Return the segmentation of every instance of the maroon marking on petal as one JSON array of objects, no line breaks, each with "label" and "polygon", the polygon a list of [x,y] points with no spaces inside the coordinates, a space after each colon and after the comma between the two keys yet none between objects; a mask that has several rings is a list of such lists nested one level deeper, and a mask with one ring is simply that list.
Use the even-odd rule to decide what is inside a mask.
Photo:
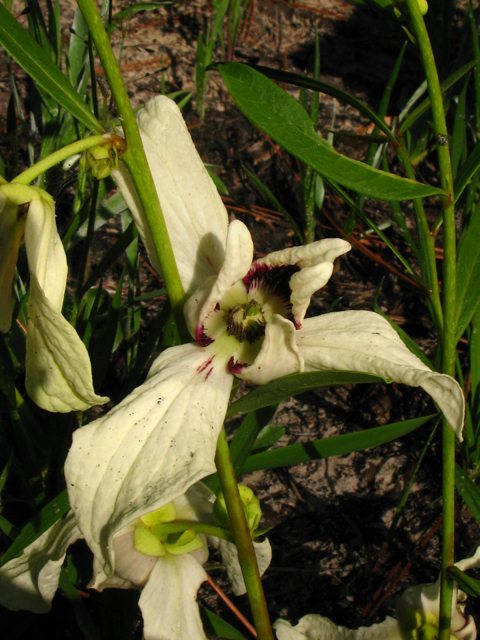
[{"label": "maroon marking on petal", "polygon": [[213,367],[211,367],[206,375],[205,380],[206,381],[207,381],[209,377],[213,370]]},{"label": "maroon marking on petal", "polygon": [[202,373],[212,362],[213,360],[213,356],[212,356],[209,358],[203,363],[197,367],[197,371],[198,373]]},{"label": "maroon marking on petal", "polygon": [[233,374],[240,374],[243,370],[245,368],[249,365],[245,363],[235,362],[233,355],[229,361],[227,367],[228,371],[232,373]]},{"label": "maroon marking on petal", "polygon": [[215,306],[215,310],[214,308],[215,311],[220,311],[221,309],[219,302],[217,302]]},{"label": "maroon marking on petal", "polygon": [[198,344],[203,347],[206,347],[213,343],[213,339],[208,336],[205,332],[205,330],[204,325],[198,325],[196,328],[195,335],[195,339]]},{"label": "maroon marking on petal", "polygon": [[247,292],[250,292],[252,288],[257,288],[279,297],[286,301],[290,301],[291,290],[289,285],[290,277],[301,269],[297,265],[268,266],[264,263],[254,261],[249,271],[243,279],[243,281],[247,288]]}]

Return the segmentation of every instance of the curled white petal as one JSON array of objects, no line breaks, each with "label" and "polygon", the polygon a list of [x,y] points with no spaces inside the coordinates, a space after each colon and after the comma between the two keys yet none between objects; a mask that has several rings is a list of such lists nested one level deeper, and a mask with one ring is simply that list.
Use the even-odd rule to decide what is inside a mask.
[{"label": "curled white petal", "polygon": [[304,371],[304,358],[297,345],[295,328],[290,321],[278,315],[274,315],[266,325],[265,338],[259,353],[251,365],[243,369],[241,373],[237,374],[239,378],[257,384],[265,384],[272,380],[285,375]]},{"label": "curled white petal", "polygon": [[13,559],[0,568],[0,604],[12,610],[29,610],[35,613],[44,613],[50,610],[51,603],[58,586],[61,568],[65,558],[67,548],[82,536],[76,525],[72,510],[66,516],[58,521],[31,544],[25,548],[21,556]]},{"label": "curled white petal", "polygon": [[[182,283],[186,292],[191,294],[208,276],[217,274],[222,264],[228,224],[228,215],[216,188],[198,154],[176,103],[165,96],[155,96],[138,112],[137,119],[145,151],[159,198]],[[126,167],[120,162],[119,170],[112,171],[112,176],[134,217],[154,268],[160,272],[160,267],[142,207]]]},{"label": "curled white petal", "polygon": [[324,287],[330,278],[333,272],[333,263],[325,262],[314,266],[305,268],[292,275],[290,279],[290,287],[292,292],[290,298],[292,305],[292,311],[297,327],[300,327],[303,321],[312,296],[315,292]]},{"label": "curled white petal", "polygon": [[350,251],[351,246],[348,242],[338,238],[325,239],[308,244],[285,249],[273,252],[256,262],[260,264],[265,264],[268,266],[275,266],[296,265],[302,268],[314,266],[326,262],[334,262],[336,258]]},{"label": "curled white petal", "polygon": [[73,443],[65,464],[65,473],[71,506],[76,514],[79,526],[93,552],[103,565],[107,575],[113,575],[115,564],[112,541],[114,534],[134,519],[157,509],[183,494],[198,480],[215,471],[214,458],[217,440],[227,407],[233,377],[226,370],[226,363],[197,345],[190,344],[166,349],[155,362],[146,381],[106,415],[74,433]]},{"label": "curled white petal", "polygon": [[158,560],[140,597],[139,604],[144,620],[144,640],[206,640],[196,601],[197,592],[202,582],[207,580],[206,572],[201,565],[192,554],[178,555],[168,554]]},{"label": "curled white petal", "polygon": [[[209,537],[210,542],[220,551],[232,589],[233,593],[238,596],[246,593],[246,588],[239,561],[237,549],[235,545],[225,540],[211,537]],[[265,539],[264,541],[260,542],[253,541],[253,545],[259,570],[261,577],[265,572],[272,561],[272,550],[269,540]]]},{"label": "curled white petal", "polygon": [[357,630],[353,630],[340,626],[335,625],[332,621],[327,618],[314,614],[310,614],[301,618],[299,622],[296,626],[292,626],[289,622],[279,619],[273,624],[278,640],[402,640],[402,636],[397,621],[391,617],[387,617],[384,622],[367,627],[361,627]]},{"label": "curled white petal", "polygon": [[296,334],[297,345],[305,361],[305,371],[325,370],[363,372],[381,376],[388,379],[415,387],[419,386],[429,393],[441,409],[457,436],[461,441],[464,413],[464,398],[461,388],[452,377],[432,371],[413,354],[409,350],[388,322],[378,314],[366,311],[344,311],[307,319],[302,328]]}]

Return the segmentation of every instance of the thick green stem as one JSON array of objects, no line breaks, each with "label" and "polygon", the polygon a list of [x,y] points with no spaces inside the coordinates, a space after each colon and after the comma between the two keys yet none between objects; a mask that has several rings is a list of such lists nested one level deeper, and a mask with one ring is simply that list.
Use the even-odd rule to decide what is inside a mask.
[{"label": "thick green stem", "polygon": [[[417,40],[427,80],[435,133],[438,145],[438,155],[441,187],[448,193],[442,199],[444,246],[443,277],[443,305],[444,327],[442,342],[442,372],[453,376],[455,372],[455,356],[456,352],[455,335],[456,285],[456,238],[453,181],[446,123],[441,89],[432,49],[424,21],[418,7],[418,0],[406,0],[409,8],[412,29]],[[452,601],[454,582],[447,574],[448,567],[454,564],[454,492],[455,436],[445,419],[443,425],[443,524],[442,547],[442,569],[440,609],[439,640],[449,640],[450,634]]]},{"label": "thick green stem", "polygon": [[121,119],[127,143],[127,149],[122,158],[130,173],[143,208],[148,226],[154,243],[174,315],[181,338],[186,341],[192,340],[185,326],[183,311],[185,296],[169,238],[165,221],[143,146],[133,110],[120,71],[94,0],[77,0],[88,27],[91,37],[101,61]]},{"label": "thick green stem", "polygon": [[224,496],[242,571],[246,587],[255,627],[258,635],[258,640],[274,640],[273,632],[270,623],[269,616],[251,537],[248,527],[243,506],[240,497],[234,470],[224,429],[222,428],[218,442],[215,460],[221,487]]},{"label": "thick green stem", "polygon": [[81,153],[93,147],[105,145],[111,143],[115,137],[110,134],[104,134],[89,137],[77,141],[58,150],[42,159],[14,178],[11,182],[28,185],[39,176],[47,171],[54,166],[76,154]]}]

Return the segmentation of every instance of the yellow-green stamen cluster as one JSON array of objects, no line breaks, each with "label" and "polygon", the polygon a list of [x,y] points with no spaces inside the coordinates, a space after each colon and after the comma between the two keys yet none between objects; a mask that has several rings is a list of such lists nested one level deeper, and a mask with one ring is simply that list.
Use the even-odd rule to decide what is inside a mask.
[{"label": "yellow-green stamen cluster", "polygon": [[141,553],[151,556],[160,557],[164,556],[168,553],[178,555],[189,553],[202,547],[203,543],[193,526],[186,529],[180,524],[181,531],[172,531],[172,527],[176,514],[173,503],[169,503],[163,507],[140,518],[134,528],[134,548]]},{"label": "yellow-green stamen cluster", "polygon": [[[243,506],[247,522],[251,535],[255,532],[259,525],[262,514],[259,500],[255,495],[252,489],[239,483],[238,489]],[[225,528],[231,529],[230,522],[223,493],[220,491],[213,506],[213,516],[216,523]]]},{"label": "yellow-green stamen cluster", "polygon": [[248,341],[251,345],[259,338],[264,336],[265,332],[266,321],[262,307],[259,303],[252,299],[248,303],[237,305],[229,310],[227,318],[227,333],[235,337],[240,342]]}]

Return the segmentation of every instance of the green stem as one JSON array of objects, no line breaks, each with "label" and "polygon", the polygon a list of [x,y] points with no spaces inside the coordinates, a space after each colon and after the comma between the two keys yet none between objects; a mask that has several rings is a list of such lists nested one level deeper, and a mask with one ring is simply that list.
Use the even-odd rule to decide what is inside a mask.
[{"label": "green stem", "polygon": [[224,496],[242,571],[246,587],[255,627],[258,635],[258,640],[274,640],[267,607],[252,541],[245,516],[244,508],[239,495],[237,483],[224,428],[222,428],[218,441],[215,460],[221,487]]},{"label": "green stem", "polygon": [[[411,18],[411,26],[417,39],[421,57],[427,80],[435,133],[438,143],[438,156],[441,186],[448,194],[442,198],[444,244],[443,279],[443,303],[444,327],[442,345],[442,372],[454,376],[456,348],[455,339],[456,283],[456,238],[453,181],[446,123],[441,89],[432,49],[424,21],[418,7],[417,0],[406,0]],[[444,418],[443,425],[443,523],[442,546],[442,568],[439,622],[439,640],[449,640],[450,634],[452,602],[454,583],[447,573],[448,567],[454,564],[454,535],[455,435]]]},{"label": "green stem", "polygon": [[44,173],[57,164],[64,161],[74,155],[96,146],[101,146],[112,142],[116,138],[110,134],[104,134],[88,137],[77,141],[58,150],[42,159],[14,178],[11,182],[28,185],[39,176]]},{"label": "green stem", "polygon": [[122,155],[122,159],[130,173],[141,203],[155,247],[179,332],[183,341],[192,340],[185,325],[183,313],[183,305],[185,301],[185,295],[176,264],[165,221],[143,146],[133,110],[120,71],[94,0],[77,0],[86,22],[92,39],[103,66],[108,83],[113,94],[125,134],[127,145],[127,151]]}]

